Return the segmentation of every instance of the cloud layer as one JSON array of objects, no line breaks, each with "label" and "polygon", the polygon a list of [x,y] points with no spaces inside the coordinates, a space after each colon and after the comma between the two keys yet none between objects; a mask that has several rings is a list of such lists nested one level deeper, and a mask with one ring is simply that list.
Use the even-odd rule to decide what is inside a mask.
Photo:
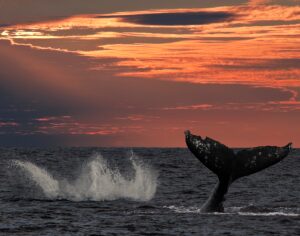
[{"label": "cloud layer", "polygon": [[[156,10],[150,10],[144,4],[143,11],[126,11],[125,6],[114,12],[110,11],[88,15],[75,15],[71,17],[49,21],[12,25],[3,25],[0,30],[0,49],[2,56],[0,60],[0,134],[6,145],[53,144],[88,146],[92,145],[113,146],[184,146],[183,131],[188,128],[202,134],[218,138],[234,146],[241,146],[269,144],[282,144],[291,140],[300,145],[299,134],[300,104],[298,95],[300,91],[299,45],[300,27],[300,7],[296,5],[275,5],[268,1],[235,1],[241,3],[229,6],[181,9],[168,9],[164,6]],[[175,2],[173,7],[181,5]],[[71,13],[65,10],[66,16]]]}]

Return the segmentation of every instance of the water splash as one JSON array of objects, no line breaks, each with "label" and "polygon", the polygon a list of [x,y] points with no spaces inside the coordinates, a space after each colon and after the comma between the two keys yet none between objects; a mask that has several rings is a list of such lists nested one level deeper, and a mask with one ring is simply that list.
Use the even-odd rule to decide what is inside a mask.
[{"label": "water splash", "polygon": [[15,164],[21,168],[25,170],[28,175],[28,177],[40,187],[48,198],[54,198],[58,196],[59,194],[59,182],[53,178],[51,174],[50,174],[44,169],[37,166],[30,162],[25,161],[15,160],[14,163]]},{"label": "water splash", "polygon": [[28,161],[14,160],[14,164],[18,167],[22,169],[29,179],[35,183],[43,192],[46,197],[50,199],[66,199],[74,201],[92,200],[96,201],[113,200],[122,198],[140,201],[147,201],[153,198],[155,194],[157,185],[157,173],[148,166],[146,166],[133,155],[130,159],[134,172],[133,177],[129,179],[122,175],[117,168],[110,168],[106,160],[99,154],[92,157],[82,168],[78,178],[74,181],[62,180],[57,179],[50,174],[47,170]]}]

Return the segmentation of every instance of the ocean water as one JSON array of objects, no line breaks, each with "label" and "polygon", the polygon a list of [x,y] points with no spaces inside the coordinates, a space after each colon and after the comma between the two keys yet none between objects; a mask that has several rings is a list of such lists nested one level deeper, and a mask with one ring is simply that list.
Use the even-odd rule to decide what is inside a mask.
[{"label": "ocean water", "polygon": [[289,235],[300,235],[300,150],[295,150],[291,155],[281,162],[263,171],[236,181],[230,188],[226,198],[224,213],[201,213],[200,208],[211,192],[217,180],[215,175],[205,168],[187,149],[103,148],[67,148],[45,149],[27,149],[1,148],[0,153],[0,235]]}]

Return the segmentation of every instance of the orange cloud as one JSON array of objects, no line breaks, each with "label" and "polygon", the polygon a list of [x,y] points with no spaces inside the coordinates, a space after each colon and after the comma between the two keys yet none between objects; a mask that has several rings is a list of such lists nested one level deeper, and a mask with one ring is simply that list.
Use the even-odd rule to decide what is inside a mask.
[{"label": "orange cloud", "polygon": [[247,4],[252,5],[256,5],[267,4],[273,1],[271,0],[249,0],[249,3]]},{"label": "orange cloud", "polygon": [[[64,52],[71,51],[80,55],[93,58],[118,58],[114,65],[121,69],[114,74],[121,77],[131,77],[166,80],[195,83],[238,84],[257,86],[270,86],[279,88],[300,86],[299,78],[300,70],[296,63],[299,58],[299,50],[297,46],[300,42],[300,23],[299,6],[262,5],[257,3],[266,3],[270,1],[250,1],[248,5],[195,9],[159,10],[128,12],[119,12],[112,14],[74,16],[63,20],[5,27],[1,36],[18,45],[27,45],[39,49],[52,49]],[[93,49],[87,50],[70,50],[66,45],[57,41],[52,46],[44,47],[41,40],[45,40],[50,46],[53,38],[63,38],[67,41],[76,39],[78,44],[77,48],[81,48],[81,44],[94,44]],[[180,26],[181,17],[184,23],[201,19],[201,13],[213,21],[208,24]],[[165,25],[164,20],[170,21],[173,15],[179,16],[176,25]],[[138,17],[143,20],[139,22],[123,21],[121,17]],[[75,34],[78,29],[96,30],[85,34]],[[146,18],[158,23],[154,25],[142,25]],[[92,65],[91,70],[104,70],[103,66]],[[153,43],[155,38],[160,40],[167,39],[171,41]],[[122,32],[122,28],[131,29],[127,32]],[[71,83],[67,83],[64,89],[69,87]],[[283,66],[275,63],[277,59]],[[80,85],[71,85],[79,89]],[[63,36],[57,32],[64,32]],[[68,90],[75,91],[74,87]],[[218,17],[216,23],[214,17]],[[163,25],[159,25],[160,19]],[[50,68],[53,71],[58,68]]]}]

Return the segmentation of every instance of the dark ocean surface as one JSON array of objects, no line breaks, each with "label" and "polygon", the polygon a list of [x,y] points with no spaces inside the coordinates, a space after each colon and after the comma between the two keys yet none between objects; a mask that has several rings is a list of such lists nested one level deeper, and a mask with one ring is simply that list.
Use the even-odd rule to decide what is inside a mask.
[{"label": "dark ocean surface", "polygon": [[281,162],[267,169],[255,174],[238,180],[230,187],[225,204],[225,213],[200,213],[200,208],[212,190],[217,180],[215,175],[208,170],[186,149],[158,149],[68,148],[44,149],[2,149],[0,151],[0,235],[7,235],[288,235],[300,235],[300,150],[296,150],[288,157]]}]

